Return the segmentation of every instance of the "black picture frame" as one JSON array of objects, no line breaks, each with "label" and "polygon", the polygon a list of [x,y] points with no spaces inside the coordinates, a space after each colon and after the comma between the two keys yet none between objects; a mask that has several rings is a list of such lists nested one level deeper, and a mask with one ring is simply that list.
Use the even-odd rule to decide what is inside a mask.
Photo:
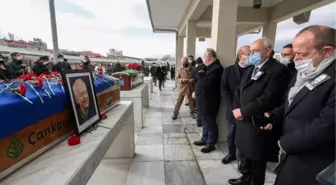
[{"label": "black picture frame", "polygon": [[101,121],[97,97],[96,93],[94,80],[92,72],[85,70],[67,70],[62,72],[62,79],[64,86],[65,91],[70,103],[74,118],[74,130],[77,135],[80,135],[88,129],[96,124]]}]

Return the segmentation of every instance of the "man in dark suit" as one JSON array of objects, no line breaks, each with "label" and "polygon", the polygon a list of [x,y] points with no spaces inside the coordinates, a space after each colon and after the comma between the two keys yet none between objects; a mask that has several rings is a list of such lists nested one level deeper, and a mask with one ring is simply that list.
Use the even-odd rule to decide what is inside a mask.
[{"label": "man in dark suit", "polygon": [[221,66],[220,62],[217,57],[215,50],[208,48],[205,53],[203,62],[205,66],[204,70],[200,70],[197,74],[196,81],[196,86],[195,93],[193,93],[193,97],[196,98],[196,103],[198,115],[201,119],[203,130],[202,139],[194,142],[195,145],[200,146],[206,146],[200,150],[202,153],[208,153],[215,150],[215,145],[218,140],[218,126],[216,120],[221,100],[220,87],[221,76],[223,71],[223,67]]},{"label": "man in dark suit", "polygon": [[295,56],[295,53],[293,52],[293,48],[292,44],[286,44],[282,49],[280,62],[286,66],[287,66],[287,72],[289,76],[289,81],[290,81],[296,76],[297,72],[296,68],[295,70],[295,65],[293,60]]},{"label": "man in dark suit", "polygon": [[235,119],[232,112],[233,110],[233,106],[234,96],[243,75],[247,70],[250,66],[247,59],[250,51],[250,46],[246,45],[239,48],[236,61],[234,65],[229,66],[225,68],[222,75],[222,79],[221,83],[222,87],[222,97],[226,100],[227,109],[226,116],[228,124],[227,131],[227,136],[229,153],[222,161],[223,164],[227,164],[235,160],[236,160],[236,147],[234,143],[235,138],[236,126]]},{"label": "man in dark suit", "polygon": [[278,168],[278,174],[275,185],[320,185],[316,180],[317,173],[319,173],[335,160],[335,63],[336,59],[335,44],[336,30],[329,27],[315,25],[302,29],[296,36],[293,41],[293,49],[296,54],[294,60],[295,66],[298,71],[296,79],[292,81],[285,103],[280,107],[264,115],[282,119],[283,121],[283,134],[278,143],[282,153],[282,159]]},{"label": "man in dark suit", "polygon": [[58,63],[56,63],[55,67],[57,72],[61,72],[65,70],[65,71],[73,69],[71,67],[71,66],[66,60],[62,54],[59,54],[58,57]]},{"label": "man in dark suit", "polygon": [[235,143],[237,148],[241,153],[240,158],[245,164],[241,177],[237,179],[230,179],[229,184],[240,185],[246,184],[253,185],[263,185],[265,180],[266,163],[269,158],[274,157],[269,155],[269,149],[272,144],[276,144],[276,140],[274,143],[270,142],[273,139],[271,131],[260,130],[260,126],[264,126],[265,119],[263,114],[268,110],[272,110],[278,106],[281,105],[285,89],[287,85],[286,71],[286,67],[271,57],[272,49],[271,41],[265,38],[262,38],[255,41],[251,44],[250,49],[249,61],[254,65],[243,76],[239,89],[236,94],[233,113],[236,120],[236,134]]},{"label": "man in dark suit", "polygon": [[50,74],[50,73],[49,69],[44,65],[49,61],[49,57],[47,56],[43,56],[41,57],[40,57],[38,61],[35,62],[32,68],[33,73],[37,75],[46,74]]}]

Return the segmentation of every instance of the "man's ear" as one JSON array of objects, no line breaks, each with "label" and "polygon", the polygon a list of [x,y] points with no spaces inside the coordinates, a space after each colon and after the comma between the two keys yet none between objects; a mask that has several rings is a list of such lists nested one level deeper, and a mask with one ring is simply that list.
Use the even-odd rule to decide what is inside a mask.
[{"label": "man's ear", "polygon": [[330,46],[327,46],[323,48],[325,52],[324,51],[325,58],[326,58],[330,57],[334,52],[335,50],[336,49]]}]

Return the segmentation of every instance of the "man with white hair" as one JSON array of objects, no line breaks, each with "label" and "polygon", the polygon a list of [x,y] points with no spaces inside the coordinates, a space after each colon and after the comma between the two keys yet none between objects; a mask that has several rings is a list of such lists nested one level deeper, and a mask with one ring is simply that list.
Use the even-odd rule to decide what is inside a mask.
[{"label": "man with white hair", "polygon": [[94,107],[90,99],[89,95],[90,91],[89,91],[87,86],[83,79],[79,78],[75,80],[72,86],[72,88],[74,96],[75,104],[76,104],[77,116],[80,125],[81,125],[91,118],[91,117],[95,115]]},{"label": "man with white hair", "polygon": [[202,124],[203,131],[202,132],[202,137],[199,141],[195,141],[194,145],[200,146],[204,146],[201,150],[202,153],[207,153],[211,152],[215,150],[215,145],[218,140],[218,125],[216,119],[219,110],[221,99],[221,93],[220,95],[221,87],[221,77],[223,70],[223,68],[218,58],[215,50],[211,48],[208,48],[205,53],[203,62],[205,66],[203,69],[198,71],[196,75],[196,80],[195,92],[193,93],[193,97],[196,98],[197,114]]},{"label": "man with white hair", "polygon": [[265,180],[266,161],[278,159],[276,153],[271,149],[278,150],[276,147],[276,142],[274,138],[276,134],[272,130],[268,130],[269,125],[264,125],[269,121],[264,116],[264,112],[271,110],[282,104],[284,92],[287,86],[286,67],[271,57],[273,48],[271,42],[265,38],[254,41],[250,46],[250,50],[249,61],[254,65],[246,71],[241,81],[240,86],[236,94],[234,106],[233,110],[233,114],[236,120],[236,131],[235,144],[240,153],[240,159],[245,165],[239,165],[239,170],[243,175],[237,179],[230,179],[228,183],[236,185],[243,185],[247,184],[252,185],[263,185]]}]

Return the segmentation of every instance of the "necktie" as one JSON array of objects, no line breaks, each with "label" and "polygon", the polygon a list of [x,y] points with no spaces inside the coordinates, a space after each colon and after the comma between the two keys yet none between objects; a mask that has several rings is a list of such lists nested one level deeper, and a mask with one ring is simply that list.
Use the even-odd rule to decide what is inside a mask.
[{"label": "necktie", "polygon": [[252,77],[254,77],[257,73],[259,71],[259,67],[255,67],[253,73]]}]

